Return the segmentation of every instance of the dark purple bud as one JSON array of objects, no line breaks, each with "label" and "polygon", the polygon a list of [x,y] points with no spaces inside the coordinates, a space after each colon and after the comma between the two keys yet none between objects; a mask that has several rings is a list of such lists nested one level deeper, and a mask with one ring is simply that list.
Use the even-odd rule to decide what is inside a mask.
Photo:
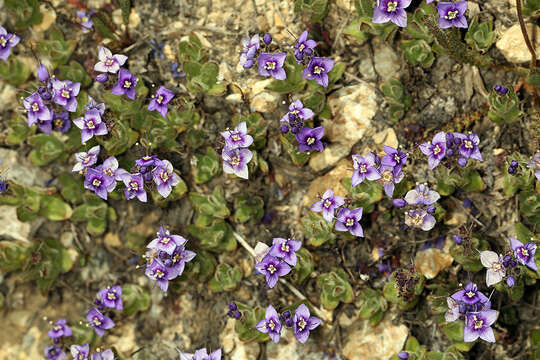
[{"label": "dark purple bud", "polygon": [[388,265],[383,263],[379,263],[377,266],[377,268],[380,273],[384,273],[390,270],[390,269]]},{"label": "dark purple bud", "polygon": [[462,237],[458,235],[454,235],[453,234],[452,239],[457,245],[461,245],[462,243]]},{"label": "dark purple bud", "polygon": [[102,73],[96,76],[96,81],[100,82],[101,83],[105,83],[108,79],[108,75],[106,73]]},{"label": "dark purple bud", "polygon": [[468,209],[474,208],[473,207],[472,201],[468,198],[465,198],[467,199],[463,200],[463,206]]},{"label": "dark purple bud", "polygon": [[297,134],[300,130],[300,128],[296,127],[292,127],[290,131],[292,132],[290,133]]},{"label": "dark purple bud", "polygon": [[512,175],[516,173],[517,170],[516,167],[509,166],[507,172]]},{"label": "dark purple bud", "polygon": [[47,89],[43,87],[40,87],[38,90],[39,95],[41,96],[43,100],[50,100],[52,96],[48,93]]},{"label": "dark purple bud", "polygon": [[433,214],[435,212],[436,208],[434,205],[429,205],[426,209],[426,210],[429,214]]},{"label": "dark purple bud", "polygon": [[455,145],[457,145],[461,144],[461,140],[462,139],[458,138],[455,137],[453,141]]},{"label": "dark purple bud", "polygon": [[0,194],[6,192],[8,187],[7,184],[7,182],[2,179],[0,179]]},{"label": "dark purple bud", "polygon": [[515,282],[515,280],[513,276],[509,276],[506,280],[507,285],[511,288],[514,286]]},{"label": "dark purple bud", "polygon": [[403,360],[407,360],[409,359],[409,355],[408,352],[399,352],[401,353],[397,353],[399,354],[397,355],[399,359]]},{"label": "dark purple bud", "polygon": [[406,201],[403,199],[394,199],[392,203],[393,205],[394,206],[400,208],[404,207],[406,205]]},{"label": "dark purple bud", "polygon": [[501,95],[506,95],[508,91],[508,88],[500,85],[496,85],[494,88],[495,91]]},{"label": "dark purple bud", "polygon": [[501,86],[500,85],[496,85],[494,88],[495,91],[499,92],[501,90]]},{"label": "dark purple bud", "polygon": [[227,314],[227,316],[232,317],[230,318],[234,317],[234,313],[232,311],[228,311]]},{"label": "dark purple bud", "polygon": [[459,158],[457,162],[461,167],[465,167],[467,165],[468,159],[466,158]]},{"label": "dark purple bud", "polygon": [[514,168],[518,166],[518,162],[516,160],[512,160],[510,164],[510,166],[514,167]]},{"label": "dark purple bud", "polygon": [[40,65],[37,70],[37,78],[42,82],[46,82],[49,78],[49,74],[47,70],[43,64],[40,64]]},{"label": "dark purple bud", "polygon": [[407,225],[403,222],[401,223],[399,223],[398,226],[401,231],[404,231],[409,229],[409,226]]},{"label": "dark purple bud", "polygon": [[449,157],[453,156],[454,154],[454,150],[450,148],[447,148],[446,152],[446,156]]},{"label": "dark purple bud", "polygon": [[143,174],[143,179],[147,182],[153,181],[152,180],[153,177],[152,172],[145,172],[147,173]]},{"label": "dark purple bud", "polygon": [[284,124],[281,125],[280,128],[281,133],[285,133],[284,134],[288,132],[289,131],[289,127],[288,125],[284,123]]},{"label": "dark purple bud", "polygon": [[230,302],[228,306],[229,310],[233,311],[237,310],[237,306],[235,302]]},{"label": "dark purple bud", "polygon": [[294,319],[290,318],[285,321],[285,325],[288,327],[292,327],[293,325],[293,320]]},{"label": "dark purple bud", "polygon": [[282,312],[284,313],[282,314],[285,319],[287,319],[291,317],[290,311],[284,311],[286,312]]},{"label": "dark purple bud", "polygon": [[272,41],[272,37],[269,33],[265,33],[263,37],[263,40],[266,45],[269,45]]},{"label": "dark purple bud", "polygon": [[236,310],[235,310],[233,314],[233,317],[238,320],[242,317],[242,315],[240,311]]}]

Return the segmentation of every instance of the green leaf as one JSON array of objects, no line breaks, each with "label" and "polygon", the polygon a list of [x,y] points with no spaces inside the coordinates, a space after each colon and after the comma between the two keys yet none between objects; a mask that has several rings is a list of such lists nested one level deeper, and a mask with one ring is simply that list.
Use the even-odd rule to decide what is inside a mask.
[{"label": "green leaf", "polygon": [[495,38],[495,33],[493,30],[493,25],[490,21],[483,23],[479,23],[477,15],[471,21],[468,28],[467,32],[465,36],[465,41],[474,49],[483,53],[487,51],[491,47],[494,42]]},{"label": "green leaf", "polygon": [[240,302],[236,302],[238,310],[242,315],[241,319],[235,322],[235,331],[237,334],[239,339],[244,342],[249,342],[254,341],[261,342],[266,341],[269,339],[268,335],[257,330],[255,327],[258,322],[265,317],[265,311],[262,307],[257,306],[253,308]]},{"label": "green leaf", "polygon": [[233,220],[238,223],[244,223],[250,220],[254,220],[255,222],[259,222],[262,218],[264,214],[264,202],[262,198],[258,196],[248,197],[244,195],[239,195],[241,196],[236,197],[234,203],[235,212],[234,215]]},{"label": "green leaf", "polygon": [[107,15],[103,11],[99,11],[92,16],[92,20],[95,28],[103,37],[108,38],[114,40],[118,40],[114,32],[114,25]]},{"label": "green leaf", "polygon": [[296,252],[297,258],[297,264],[293,268],[289,276],[291,280],[294,284],[301,285],[304,281],[308,279],[310,275],[314,272],[314,262],[313,257],[309,251],[305,248],[301,248]]},{"label": "green leaf", "polygon": [[126,121],[116,121],[114,126],[109,133],[112,135],[108,140],[103,140],[102,137],[97,137],[97,142],[104,147],[106,151],[109,156],[116,156],[121,154],[127,151],[138,139],[138,135],[135,131],[131,130],[129,126]]},{"label": "green leaf", "polygon": [[123,24],[127,26],[129,23],[129,17],[131,9],[131,1],[129,0],[120,0],[120,6],[122,13]]},{"label": "green leaf", "polygon": [[102,219],[92,219],[88,221],[87,225],[87,229],[88,233],[94,236],[99,236],[105,233],[107,225],[107,221]]},{"label": "green leaf", "polygon": [[205,183],[220,173],[221,168],[220,163],[220,158],[216,151],[212,147],[207,147],[206,155],[202,155],[196,154],[195,157],[197,160],[196,165],[193,166],[193,171],[195,183],[200,184]]},{"label": "green leaf", "polygon": [[222,188],[220,186],[216,187],[211,195],[203,195],[193,192],[189,194],[189,198],[192,204],[196,211],[205,214],[215,217],[222,218],[229,217],[230,213],[225,200]]},{"label": "green leaf", "polygon": [[81,86],[85,88],[89,86],[92,82],[92,80],[82,65],[76,61],[72,60],[68,65],[61,65],[59,68],[60,73],[60,77],[64,79],[69,79],[70,81],[77,82],[81,83]]},{"label": "green leaf", "polygon": [[195,280],[199,282],[204,282],[214,274],[214,270],[217,264],[216,260],[212,254],[204,250],[200,250],[194,259],[186,265],[186,269],[181,277],[190,278]]},{"label": "green leaf", "polygon": [[306,237],[307,237],[310,245],[317,247],[322,245],[327,242],[331,244],[334,243],[336,236],[333,231],[333,223],[327,221],[320,215],[311,211],[307,211],[307,217],[302,218],[302,223]]},{"label": "green leaf", "polygon": [[508,86],[508,91],[504,96],[493,90],[490,93],[488,99],[490,106],[488,115],[491,120],[497,123],[504,123],[502,122],[511,123],[517,121],[523,114],[520,109],[520,102],[512,86]]},{"label": "green leaf", "polygon": [[311,14],[311,22],[313,23],[322,21],[326,16],[329,10],[330,4],[330,0],[295,0],[295,12],[301,14]]},{"label": "green leaf", "polygon": [[150,306],[150,295],[148,291],[140,286],[135,284],[126,284],[122,286],[123,313],[128,316],[135,314],[139,312],[148,310]]},{"label": "green leaf", "polygon": [[353,37],[358,40],[358,45],[362,45],[369,37],[368,33],[361,31],[361,23],[362,23],[361,19],[358,18],[354,20],[344,29],[343,34],[352,36]]},{"label": "green leaf", "polygon": [[0,78],[9,83],[15,86],[20,85],[26,82],[31,73],[31,69],[22,61],[18,59],[13,55],[6,60],[2,60],[0,63]]},{"label": "green leaf", "polygon": [[534,234],[526,227],[521,223],[516,223],[514,226],[514,231],[515,229],[517,239],[524,243],[524,244],[528,242],[533,241],[534,237]]},{"label": "green leaf", "polygon": [[292,143],[294,136],[289,133],[285,135],[280,133],[280,140],[286,151],[289,155],[293,163],[297,166],[301,166],[305,164],[309,159],[309,152],[299,152],[297,145]]},{"label": "green leaf", "polygon": [[43,197],[41,202],[40,215],[52,221],[61,221],[69,219],[71,216],[73,211],[72,208],[58,197],[49,195]]},{"label": "green leaf", "polygon": [[370,288],[368,288],[359,293],[356,303],[359,310],[359,317],[362,319],[369,319],[375,316],[378,317],[387,309],[387,302],[380,292]]},{"label": "green leaf", "polygon": [[28,142],[34,149],[30,153],[29,158],[32,163],[37,166],[42,166],[48,164],[63,154],[64,148],[62,142],[53,135],[41,134],[31,136],[28,140]]},{"label": "green leaf", "polygon": [[83,199],[83,193],[84,189],[83,186],[83,182],[81,179],[73,177],[70,173],[62,173],[57,177],[61,185],[61,193],[63,198],[67,200],[73,204],[77,204],[82,203]]},{"label": "green leaf", "polygon": [[235,290],[238,284],[242,280],[242,275],[240,271],[236,267],[226,264],[219,264],[216,269],[215,273],[213,277],[210,281],[208,285],[211,290],[216,292],[227,291],[231,291]]},{"label": "green leaf", "polygon": [[[452,244],[450,249],[450,253],[456,262],[462,265],[464,270],[474,272],[480,271],[483,267],[479,259],[478,253],[469,251],[465,249],[462,245]],[[487,242],[483,240],[482,241],[475,237],[471,237],[471,248],[480,251],[487,250],[488,246]]]},{"label": "green leaf", "polygon": [[294,92],[300,91],[304,88],[306,84],[306,80],[302,77],[302,66],[296,63],[294,56],[289,54],[286,59],[284,66],[287,76],[286,80],[275,80],[266,87],[267,90],[273,91],[277,92],[281,94],[286,94]]},{"label": "green leaf", "polygon": [[67,63],[76,46],[76,42],[73,40],[65,40],[63,34],[57,27],[53,26],[49,32],[49,39],[40,41],[38,45],[38,49],[41,55],[48,57],[52,60],[53,67],[57,67],[63,65]]},{"label": "green leaf", "polygon": [[6,145],[16,145],[22,143],[27,138],[30,133],[31,129],[27,124],[27,122],[20,115],[16,115],[8,121],[8,134],[6,138]]},{"label": "green leaf", "polygon": [[409,64],[413,66],[420,65],[425,68],[429,68],[433,63],[435,58],[430,46],[425,40],[421,39],[422,40],[403,40],[401,44],[400,43],[400,48],[404,53],[405,58]]},{"label": "green leaf", "polygon": [[318,286],[321,290],[321,294],[320,299],[323,306],[328,309],[335,309],[340,302],[348,303],[354,301],[354,294],[351,285],[350,286],[348,275],[341,269],[335,268],[330,272],[319,275],[317,282]]},{"label": "green leaf", "polygon": [[470,350],[474,346],[474,342],[463,342],[464,337],[463,334],[464,323],[460,320],[455,320],[457,321],[442,324],[441,326],[445,335],[452,343],[455,347],[461,351],[465,351],[466,352]]},{"label": "green leaf", "polygon": [[29,243],[22,242],[18,241],[0,241],[0,270],[7,273],[16,270],[21,269],[28,260],[30,255],[29,247],[30,247]]},{"label": "green leaf", "polygon": [[201,241],[201,247],[207,250],[218,252],[233,251],[236,247],[236,240],[233,235],[231,226],[223,220],[215,218],[209,215],[200,214],[197,218],[195,224],[189,225],[188,228],[188,232],[197,238]]},{"label": "green leaf", "polygon": [[15,27],[19,29],[23,29],[33,25],[39,24],[42,20],[43,16],[40,12],[40,6],[38,0],[5,0],[5,4],[6,8],[14,15]]}]

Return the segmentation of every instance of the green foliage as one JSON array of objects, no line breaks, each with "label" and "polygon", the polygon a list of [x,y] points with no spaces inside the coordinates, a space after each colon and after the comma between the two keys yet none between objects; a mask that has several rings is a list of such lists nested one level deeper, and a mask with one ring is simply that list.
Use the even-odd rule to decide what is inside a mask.
[{"label": "green foliage", "polygon": [[223,220],[212,216],[201,213],[198,216],[194,224],[188,225],[188,232],[201,241],[200,245],[204,249],[215,252],[233,251],[236,247],[236,240],[233,235],[231,226]]},{"label": "green foliage", "polygon": [[340,302],[349,303],[354,300],[354,294],[351,286],[349,282],[349,278],[346,272],[338,268],[334,268],[331,272],[318,275],[317,284],[321,291],[320,299],[322,306],[331,310],[336,308]]},{"label": "green foliage", "polygon": [[216,186],[211,195],[203,195],[198,193],[192,192],[189,195],[190,201],[197,212],[203,214],[223,219],[228,217],[231,214],[227,206],[227,203],[224,197],[223,189],[219,186]]},{"label": "green foliage", "polygon": [[437,180],[437,191],[443,196],[447,196],[452,194],[456,188],[460,188],[468,192],[483,191],[486,186],[477,170],[475,170],[469,167],[461,168],[456,171],[452,172],[447,168],[443,166],[438,166],[435,171],[435,173]]},{"label": "green foliage", "polygon": [[241,195],[236,197],[234,201],[234,206],[235,212],[233,218],[234,221],[238,223],[245,223],[251,219],[257,222],[261,220],[264,214],[264,202],[262,198],[258,196],[249,196]]},{"label": "green foliage", "polygon": [[10,13],[14,15],[15,19],[15,27],[19,29],[23,29],[33,25],[39,24],[42,20],[43,16],[40,12],[39,6],[39,0],[5,0],[5,4],[6,8]]},{"label": "green foliage", "polygon": [[521,223],[517,223],[514,225],[514,229],[516,233],[516,238],[525,244],[526,243],[534,240],[535,237],[533,232],[531,231]]},{"label": "green foliage", "polygon": [[217,262],[213,255],[207,251],[203,250],[199,250],[196,255],[194,259],[186,264],[186,269],[181,277],[182,278],[188,278],[192,279],[198,282],[203,282],[207,280],[214,274],[214,270],[217,264]]},{"label": "green foliage", "polygon": [[73,212],[72,208],[66,203],[60,199],[60,197],[49,195],[44,195],[41,200],[41,204],[40,208],[39,215],[48,219],[52,221],[60,221],[65,220],[70,218]]},{"label": "green foliage", "polygon": [[61,65],[65,65],[68,61],[76,46],[75,40],[65,40],[64,35],[58,28],[53,26],[49,32],[49,36],[47,40],[43,40],[39,42],[38,46],[38,50],[41,56],[49,57],[52,61],[53,67],[57,67]]},{"label": "green foliage", "polygon": [[372,326],[374,326],[381,321],[388,306],[386,300],[379,291],[369,288],[367,288],[360,293],[356,302],[356,304],[359,310],[359,315],[361,319],[369,319]]},{"label": "green foliage", "polygon": [[372,22],[373,12],[374,3],[370,0],[354,0],[354,4],[359,18],[355,20],[358,27],[357,33],[361,33],[370,34],[381,37],[385,41],[391,41],[394,37],[398,29],[396,25],[389,23],[381,24],[377,24]]},{"label": "green foliage", "polygon": [[333,231],[333,223],[328,222],[320,215],[311,211],[307,211],[307,217],[302,218],[302,223],[306,237],[308,238],[309,244],[316,247],[328,242],[331,244],[335,242],[336,236]]},{"label": "green foliage", "polygon": [[540,359],[540,330],[536,329],[531,331],[530,336],[531,349],[532,351],[530,355],[528,360],[536,360]]},{"label": "green foliage", "polygon": [[111,136],[106,140],[101,137],[96,138],[99,144],[103,146],[109,156],[116,156],[121,154],[127,151],[130,147],[134,145],[138,138],[138,134],[130,128],[128,123],[124,120],[117,120],[112,128],[109,132]]},{"label": "green foliage", "polygon": [[198,37],[194,33],[190,33],[188,41],[184,41],[180,42],[178,55],[179,59],[182,63],[186,61],[199,62],[203,60],[206,56],[207,50],[203,49],[202,44]]},{"label": "green foliage", "polygon": [[380,201],[383,197],[383,187],[379,183],[371,181],[365,181],[359,184],[355,187],[352,186],[350,178],[343,178],[341,182],[347,190],[348,193],[355,202],[355,207],[361,206],[363,209],[363,213],[368,213],[372,212],[375,208],[375,204]]},{"label": "green foliage", "polygon": [[77,222],[87,222],[87,231],[92,235],[97,236],[101,235],[105,232],[109,213],[107,203],[98,197],[92,194],[85,194],[83,204],[74,209],[72,216],[72,219]]},{"label": "green foliage", "polygon": [[417,8],[408,21],[405,29],[407,33],[415,39],[420,40],[424,40],[427,44],[431,44],[434,40],[433,35],[430,30],[426,24],[425,17],[434,18],[438,17],[437,11],[434,6],[423,2],[419,8]]},{"label": "green foliage", "polygon": [[29,243],[25,242],[17,241],[0,241],[0,270],[3,272],[9,272],[21,269],[28,261],[30,255],[30,247]]},{"label": "green foliage", "polygon": [[470,350],[474,344],[474,342],[464,342],[464,337],[463,333],[464,323],[460,320],[455,320],[457,321],[442,324],[441,326],[444,333],[448,339],[449,339],[453,346],[457,348],[458,350],[466,352]]},{"label": "green foliage", "polygon": [[266,341],[269,339],[268,335],[257,330],[255,327],[258,322],[265,317],[265,310],[259,306],[251,307],[240,302],[236,302],[238,309],[242,315],[241,319],[235,322],[235,330],[237,334],[239,339],[244,342],[253,342],[251,341],[262,342]]},{"label": "green foliage", "polygon": [[208,285],[211,290],[216,292],[227,291],[231,291],[235,290],[238,284],[242,278],[242,273],[235,267],[228,264],[219,264],[217,267],[213,277],[210,281]]},{"label": "green foliage", "polygon": [[529,16],[535,18],[536,18],[540,17],[540,0],[524,0],[523,3],[523,12],[524,16]]},{"label": "green foliage", "polygon": [[518,120],[522,115],[520,108],[520,102],[512,86],[509,86],[507,94],[503,95],[500,94],[494,90],[491,91],[489,95],[488,100],[490,106],[488,114],[489,118],[496,123],[500,124],[503,123],[511,123]]},{"label": "green foliage", "polygon": [[59,66],[60,78],[64,79],[68,79],[74,82],[79,82],[84,89],[92,84],[92,80],[84,68],[79,62],[73,60],[67,65],[63,65]]},{"label": "green foliage", "polygon": [[128,316],[144,311],[148,310],[150,306],[150,294],[147,289],[135,284],[123,284],[122,289],[123,313]]},{"label": "green foliage", "polygon": [[390,79],[381,85],[381,91],[384,93],[386,101],[389,103],[390,107],[389,106],[390,117],[393,121],[397,121],[401,119],[405,114],[412,104],[412,100],[399,80],[395,79]]},{"label": "green foliage", "polygon": [[426,350],[427,351],[425,346],[420,344],[417,339],[413,336],[409,336],[405,345],[405,349],[403,349],[409,353],[409,360],[421,360],[425,359],[426,354]]},{"label": "green foliage", "polygon": [[104,11],[98,11],[92,16],[92,20],[94,24],[95,29],[99,32],[102,37],[108,38],[114,40],[118,40],[114,32],[116,28],[110,16]]},{"label": "green foliage", "polygon": [[220,158],[216,151],[212,147],[207,147],[207,151],[205,155],[201,154],[195,154],[196,161],[196,165],[193,166],[193,174],[195,183],[200,184],[205,183],[220,173],[221,168],[220,163]]},{"label": "green foliage", "polygon": [[531,189],[527,191],[522,191],[519,195],[520,213],[527,217],[530,222],[536,224],[540,223],[540,194]]},{"label": "green foliage", "polygon": [[293,135],[289,133],[285,134],[280,134],[280,139],[282,144],[286,151],[289,155],[294,165],[301,166],[305,164],[309,159],[309,152],[299,152],[298,147],[295,140]]},{"label": "green foliage", "polygon": [[310,252],[306,249],[302,247],[296,252],[297,258],[297,264],[293,268],[289,276],[289,277],[294,284],[301,285],[304,281],[308,279],[310,275],[314,272],[314,262],[313,257]]},{"label": "green foliage", "polygon": [[14,115],[7,123],[8,127],[6,141],[6,145],[16,145],[22,143],[27,138],[31,131],[31,127],[28,127],[27,122],[22,116],[18,115]]},{"label": "green foliage", "polygon": [[122,13],[122,19],[125,26],[126,24],[126,27],[129,23],[129,17],[131,9],[131,0],[120,0],[120,6]]},{"label": "green foliage", "polygon": [[174,173],[179,176],[180,181],[177,185],[173,187],[171,192],[167,198],[164,198],[155,188],[152,192],[152,197],[156,205],[164,207],[169,203],[176,201],[182,198],[187,192],[187,186],[185,182],[182,178],[177,170],[174,170]]},{"label": "green foliage", "polygon": [[61,193],[64,199],[68,201],[73,204],[77,204],[82,203],[83,199],[83,182],[81,178],[76,178],[69,173],[62,173],[58,176],[58,180],[61,185]]},{"label": "green foliage", "polygon": [[483,267],[480,261],[479,256],[477,251],[483,251],[488,249],[488,244],[485,240],[481,240],[476,237],[472,237],[470,241],[470,245],[466,246],[454,244],[453,243],[450,249],[450,253],[455,261],[463,266],[463,270],[469,271],[473,273],[481,270]]},{"label": "green foliage", "polygon": [[284,80],[275,80],[266,87],[266,89],[277,92],[281,94],[286,94],[300,91],[304,89],[307,82],[302,75],[303,70],[301,65],[297,64],[294,55],[288,54],[284,64],[284,68],[288,77]]},{"label": "green foliage", "polygon": [[28,140],[29,145],[33,147],[33,149],[29,155],[29,159],[34,165],[39,166],[43,166],[49,164],[63,154],[64,148],[62,141],[54,134],[49,135],[45,134],[38,134],[30,137]]},{"label": "green foliage", "polygon": [[71,326],[73,334],[73,339],[74,343],[79,344],[87,344],[85,343],[92,344],[97,336],[94,330],[91,326],[87,326],[87,324],[83,322],[76,322]]},{"label": "green foliage", "polygon": [[393,272],[390,281],[385,284],[383,291],[383,295],[385,299],[389,301],[398,305],[401,310],[409,310],[413,308],[418,303],[419,297],[423,290],[425,279],[423,275],[419,273],[414,273],[413,277],[418,280],[414,288],[410,297],[408,298],[399,295],[398,285],[395,276],[397,272]]},{"label": "green foliage", "polygon": [[14,56],[10,56],[6,61],[0,61],[0,78],[9,83],[15,86],[21,85],[27,80],[31,73],[31,70],[25,63]]},{"label": "green foliage", "polygon": [[425,68],[429,68],[433,63],[435,58],[430,46],[425,40],[421,39],[419,40],[403,40],[400,45],[401,49],[404,53],[405,58],[409,64],[414,66],[419,65]]},{"label": "green foliage", "polygon": [[465,37],[466,42],[475,50],[484,53],[491,47],[495,39],[495,33],[493,30],[493,25],[490,21],[483,23],[479,23],[478,18],[474,17],[471,21],[469,25],[468,30]]},{"label": "green foliage", "polygon": [[325,18],[328,13],[330,5],[330,0],[295,0],[295,12],[302,15],[308,13],[311,17],[311,22],[317,22],[321,21]]}]

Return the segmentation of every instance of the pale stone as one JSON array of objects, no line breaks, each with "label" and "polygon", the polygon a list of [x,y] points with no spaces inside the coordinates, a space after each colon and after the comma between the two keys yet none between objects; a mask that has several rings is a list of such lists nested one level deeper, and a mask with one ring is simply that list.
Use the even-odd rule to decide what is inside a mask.
[{"label": "pale stone", "polygon": [[440,250],[436,248],[430,248],[423,251],[417,252],[415,259],[415,264],[416,270],[423,274],[427,279],[432,279],[436,277],[438,273],[451,265],[453,261],[453,259],[451,255],[447,253],[444,253]]},{"label": "pale stone", "polygon": [[37,32],[43,32],[50,28],[51,25],[55,22],[56,18],[56,14],[54,10],[49,6],[44,5],[46,4],[41,4],[40,9],[40,11],[43,15],[42,21],[38,24],[33,26],[33,29]]},{"label": "pale stone", "polygon": [[279,98],[279,94],[267,92],[265,92],[257,95],[251,99],[250,106],[250,110],[253,112],[270,112],[276,109],[278,105]]},{"label": "pale stone", "polygon": [[229,318],[224,329],[220,335],[220,340],[224,354],[229,354],[228,359],[235,360],[254,360],[258,359],[260,348],[258,344],[254,342],[248,343],[243,342],[239,339],[235,330],[235,319]]},{"label": "pale stone", "polygon": [[384,320],[372,329],[367,320],[361,322],[360,328],[350,333],[343,349],[342,353],[347,360],[384,360],[389,359],[403,348],[405,342],[408,335],[408,328],[404,325],[395,325],[389,320]]},{"label": "pale stone", "polygon": [[347,189],[340,183],[343,178],[351,178],[353,167],[351,162],[346,159],[342,159],[337,163],[336,167],[324,175],[312,181],[306,194],[303,201],[303,205],[309,207],[317,200],[317,194],[323,194],[328,189],[333,189],[335,195],[342,196],[347,196]]},{"label": "pale stone", "polygon": [[243,101],[242,95],[239,93],[234,93],[229,95],[224,99],[228,102],[232,104],[241,104]]},{"label": "pale stone", "polygon": [[110,232],[106,234],[104,238],[104,242],[107,247],[111,247],[115,248],[120,247],[123,245],[121,241],[120,240],[119,235],[116,233],[112,233]]},{"label": "pale stone", "polygon": [[[531,61],[531,55],[524,40],[519,24],[516,24],[505,30],[501,37],[496,44],[497,47],[509,62],[518,63],[523,63]],[[534,24],[526,24],[526,25],[530,40],[536,39],[534,46],[537,54],[540,53],[540,27]]]},{"label": "pale stone", "polygon": [[402,61],[399,58],[395,51],[389,46],[381,42],[379,45],[375,44],[374,47],[374,60],[373,60],[376,72],[384,81],[396,76],[399,73]]},{"label": "pale stone", "polygon": [[386,145],[397,149],[399,145],[398,139],[396,134],[393,128],[388,128],[384,130],[377,133],[372,136],[373,141],[382,148],[382,145]]},{"label": "pale stone", "polygon": [[135,29],[137,27],[141,24],[141,20],[139,15],[135,8],[132,8],[128,18],[128,28],[131,30]]},{"label": "pale stone", "polygon": [[459,226],[464,225],[467,221],[467,216],[465,212],[460,206],[454,208],[454,212],[453,210],[450,215],[446,218],[444,222],[446,225],[455,226]]},{"label": "pale stone", "polygon": [[315,171],[319,171],[327,168],[336,164],[339,160],[348,155],[350,151],[350,147],[347,145],[339,143],[335,143],[330,145],[325,148],[323,152],[317,152],[310,157],[309,164],[311,168]]}]

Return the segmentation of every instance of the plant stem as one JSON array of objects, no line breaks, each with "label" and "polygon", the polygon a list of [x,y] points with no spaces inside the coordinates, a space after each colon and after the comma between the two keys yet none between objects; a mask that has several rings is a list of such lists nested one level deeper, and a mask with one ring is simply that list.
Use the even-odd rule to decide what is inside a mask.
[{"label": "plant stem", "polygon": [[516,0],[516,4],[517,14],[520,26],[524,39],[529,51],[531,54],[531,59],[530,68],[532,69],[537,66],[536,65],[536,55],[535,50],[529,38],[526,27],[523,17],[521,0]]}]

